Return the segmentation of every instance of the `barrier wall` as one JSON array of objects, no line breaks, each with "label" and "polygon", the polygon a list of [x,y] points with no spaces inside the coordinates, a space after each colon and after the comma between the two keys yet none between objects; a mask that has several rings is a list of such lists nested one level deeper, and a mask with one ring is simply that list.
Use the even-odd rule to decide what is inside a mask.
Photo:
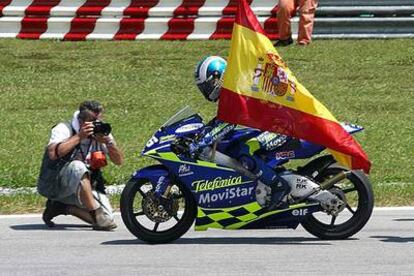
[{"label": "barrier wall", "polygon": [[[55,39],[74,40],[97,39],[131,40],[140,39],[164,39],[168,40],[183,39],[230,39],[236,10],[237,0],[80,0],[0,0],[0,37],[7,38],[38,39]],[[314,37],[328,38],[335,37],[414,37],[414,0],[320,0],[315,24]],[[247,0],[271,39],[278,39],[276,15],[278,0]],[[298,18],[293,18],[293,31],[297,30]]]}]

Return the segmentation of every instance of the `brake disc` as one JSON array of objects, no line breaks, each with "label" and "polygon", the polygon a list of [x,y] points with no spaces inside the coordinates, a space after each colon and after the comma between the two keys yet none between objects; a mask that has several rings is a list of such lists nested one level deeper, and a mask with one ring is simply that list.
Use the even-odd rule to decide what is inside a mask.
[{"label": "brake disc", "polygon": [[171,198],[166,198],[168,199],[163,198],[162,200],[154,195],[154,192],[146,196],[142,201],[142,208],[145,215],[151,220],[155,222],[166,222],[172,217],[177,214],[179,206],[177,199]]}]

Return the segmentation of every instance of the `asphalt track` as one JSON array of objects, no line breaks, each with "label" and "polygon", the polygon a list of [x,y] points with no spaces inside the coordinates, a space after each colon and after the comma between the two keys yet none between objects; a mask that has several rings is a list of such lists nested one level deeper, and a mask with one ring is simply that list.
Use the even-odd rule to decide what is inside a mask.
[{"label": "asphalt track", "polygon": [[235,231],[209,230],[205,232],[197,232],[190,230],[184,237],[172,244],[158,245],[150,245],[142,243],[129,233],[123,225],[119,215],[116,218],[119,226],[114,232],[96,232],[75,218],[62,216],[55,220],[60,225],[54,229],[47,229],[42,223],[39,215],[17,216],[0,216],[0,275],[193,275],[374,275],[414,275],[414,208],[400,208],[382,209],[375,209],[371,219],[363,230],[350,239],[342,241],[325,241],[314,238],[300,227],[296,230],[251,230]]}]

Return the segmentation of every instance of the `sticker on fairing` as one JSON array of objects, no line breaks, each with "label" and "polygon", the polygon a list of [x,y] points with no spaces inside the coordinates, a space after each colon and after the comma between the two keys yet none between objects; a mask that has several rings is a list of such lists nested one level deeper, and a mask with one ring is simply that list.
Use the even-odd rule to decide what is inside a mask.
[{"label": "sticker on fairing", "polygon": [[204,126],[202,123],[194,123],[186,125],[180,127],[177,129],[176,129],[175,133],[184,133],[196,130]]}]

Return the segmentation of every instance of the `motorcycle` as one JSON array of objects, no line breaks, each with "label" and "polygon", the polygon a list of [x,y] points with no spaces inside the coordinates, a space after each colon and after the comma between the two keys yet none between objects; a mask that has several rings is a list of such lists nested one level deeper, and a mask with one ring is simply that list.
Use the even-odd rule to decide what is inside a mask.
[{"label": "motorcycle", "polygon": [[[236,129],[231,137],[208,148],[198,157],[188,154],[188,145],[197,139],[204,126],[202,118],[187,107],[170,118],[147,142],[141,154],[155,159],[161,163],[136,170],[122,192],[120,204],[122,219],[128,230],[140,240],[150,243],[165,243],[173,241],[185,234],[195,221],[195,231],[202,231],[210,228],[231,229],[270,229],[287,228],[296,229],[299,223],[311,234],[321,239],[346,239],[361,230],[370,218],[374,203],[374,197],[370,181],[361,170],[349,170],[337,164],[332,155],[318,155],[326,148],[309,142],[292,138],[276,150],[257,152],[291,187],[289,198],[289,207],[284,209],[270,210],[266,207],[271,195],[270,189],[248,171],[237,161],[226,155],[226,151],[236,142],[245,141],[258,135],[260,130],[241,127]],[[286,167],[291,159],[309,159],[317,155],[313,160],[295,168]],[[345,130],[351,134],[362,131],[363,127],[342,123]]]}]

